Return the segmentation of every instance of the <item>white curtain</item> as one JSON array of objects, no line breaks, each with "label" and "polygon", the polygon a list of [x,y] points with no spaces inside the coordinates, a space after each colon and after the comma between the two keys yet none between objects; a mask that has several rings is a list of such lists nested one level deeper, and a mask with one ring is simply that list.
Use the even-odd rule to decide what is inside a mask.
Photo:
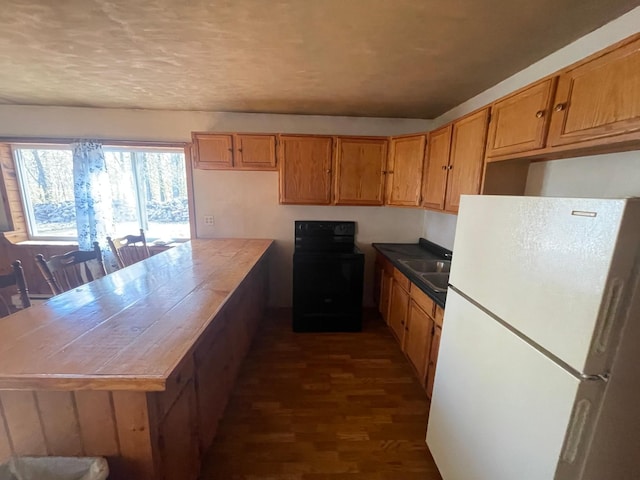
[{"label": "white curtain", "polygon": [[74,186],[78,243],[80,250],[92,250],[95,240],[100,244],[108,272],[114,270],[115,262],[108,248],[106,237],[114,231],[111,191],[101,142],[85,140],[72,144],[73,154],[73,164]]}]

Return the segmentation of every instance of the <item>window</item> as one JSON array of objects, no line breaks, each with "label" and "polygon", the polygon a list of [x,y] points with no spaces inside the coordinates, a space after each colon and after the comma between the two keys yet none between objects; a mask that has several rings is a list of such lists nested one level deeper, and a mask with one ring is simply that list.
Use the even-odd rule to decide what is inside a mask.
[{"label": "window", "polygon": [[[103,187],[110,189],[115,230],[113,236],[133,235],[142,227],[148,239],[158,239],[166,241],[189,238],[190,232],[184,150],[122,147],[105,147],[103,149],[110,184]],[[76,236],[72,148],[61,146],[21,145],[14,147],[14,157],[22,190],[24,207],[31,238],[54,240],[73,240]]]}]

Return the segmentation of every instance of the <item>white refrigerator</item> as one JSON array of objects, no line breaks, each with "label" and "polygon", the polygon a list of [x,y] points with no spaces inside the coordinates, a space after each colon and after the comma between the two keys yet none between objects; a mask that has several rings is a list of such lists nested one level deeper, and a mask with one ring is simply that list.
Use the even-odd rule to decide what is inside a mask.
[{"label": "white refrigerator", "polygon": [[639,480],[640,472],[640,199],[579,199],[535,197],[463,196],[460,206],[436,377],[426,440],[444,480]]}]

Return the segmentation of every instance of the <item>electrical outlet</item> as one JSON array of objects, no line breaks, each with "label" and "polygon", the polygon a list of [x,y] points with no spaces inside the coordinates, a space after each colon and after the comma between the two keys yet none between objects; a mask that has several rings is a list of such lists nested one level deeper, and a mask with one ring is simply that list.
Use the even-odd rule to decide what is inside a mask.
[{"label": "electrical outlet", "polygon": [[203,217],[204,221],[204,225],[211,226],[215,225],[214,224],[214,217],[211,215],[206,215]]}]

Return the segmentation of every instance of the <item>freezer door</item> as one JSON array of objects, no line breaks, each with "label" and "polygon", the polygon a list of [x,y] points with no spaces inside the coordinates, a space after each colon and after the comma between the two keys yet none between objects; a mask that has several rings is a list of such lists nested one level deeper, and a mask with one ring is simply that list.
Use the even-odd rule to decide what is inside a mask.
[{"label": "freezer door", "polygon": [[[450,284],[578,371],[595,374],[607,371],[611,360],[607,350],[619,327],[616,323],[623,304],[624,290],[636,258],[640,236],[638,209],[640,203],[626,200],[571,199],[531,197],[463,196],[456,232]],[[635,219],[629,219],[629,210],[635,211]]]},{"label": "freezer door", "polygon": [[449,290],[447,305],[427,434],[427,443],[444,480],[577,480],[581,478],[582,454],[586,449],[602,386],[580,381],[455,292]]}]

